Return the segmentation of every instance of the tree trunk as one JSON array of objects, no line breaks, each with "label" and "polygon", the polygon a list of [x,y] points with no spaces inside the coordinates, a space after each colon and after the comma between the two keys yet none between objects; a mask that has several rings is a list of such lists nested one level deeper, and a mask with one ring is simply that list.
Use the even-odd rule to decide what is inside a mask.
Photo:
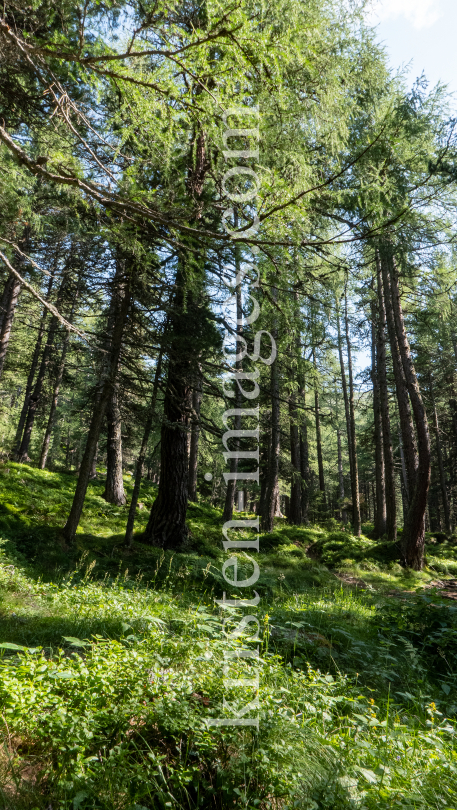
[{"label": "tree trunk", "polygon": [[9,343],[14,316],[21,287],[21,282],[15,276],[11,276],[8,280],[9,286],[9,294],[6,303],[0,335],[0,378],[2,375],[5,361]]},{"label": "tree trunk", "polygon": [[[236,488],[236,480],[232,478],[228,480],[223,513],[223,521],[226,522],[232,520]],[[241,285],[237,285],[235,294],[236,296],[236,307],[237,319],[236,332],[237,336],[242,336],[243,329],[242,322],[243,313],[242,308],[242,292]],[[240,249],[238,245],[235,245],[234,253],[235,255],[235,267],[237,276],[240,270]],[[238,466],[238,458],[230,458],[230,474],[237,474]],[[242,395],[237,385],[236,388],[235,409],[241,408],[242,402]],[[242,417],[239,415],[235,415],[234,420],[233,429],[239,431],[241,428]],[[234,439],[234,451],[238,451],[240,447],[240,443],[239,439]],[[242,361],[235,363],[236,370],[242,372]],[[236,208],[234,220],[236,228],[238,222]],[[236,343],[237,354],[238,353],[240,344]]]},{"label": "tree trunk", "polygon": [[3,324],[9,305],[13,283],[15,276],[12,274],[8,275],[4,285],[1,302],[0,303],[0,335],[2,330]]},{"label": "tree trunk", "polygon": [[122,445],[122,425],[121,414],[119,404],[119,384],[117,380],[114,386],[106,409],[107,421],[107,470],[105,488],[103,495],[104,499],[108,502],[119,506],[125,505],[126,499],[123,482]]},{"label": "tree trunk", "polygon": [[126,544],[131,548],[133,541],[133,530],[140,490],[141,485],[142,471],[148,443],[153,424],[154,419],[158,388],[162,369],[162,347],[159,353],[154,379],[152,394],[144,431],[139,455],[137,461],[134,486],[130,505],[125,537]]},{"label": "tree trunk", "polygon": [[397,536],[395,466],[390,421],[389,396],[387,381],[386,346],[385,338],[386,322],[386,316],[380,262],[377,255],[377,285],[378,307],[376,353],[377,376],[379,387],[379,398],[382,424],[383,452],[385,476],[386,522],[386,533],[388,541],[396,541]]},{"label": "tree trunk", "polygon": [[[278,495],[279,458],[280,446],[280,410],[279,387],[279,362],[277,357],[271,365],[270,389],[271,403],[271,439],[270,443],[264,506],[262,514],[262,530],[266,532],[272,532],[274,527],[274,517],[276,513],[276,503]],[[277,338],[277,329],[272,334],[275,341]]]},{"label": "tree trunk", "polygon": [[339,428],[337,428],[337,441],[338,463],[338,483],[339,511],[340,520],[345,524],[347,523],[347,512],[342,506],[345,497],[342,454],[341,437],[341,432]]},{"label": "tree trunk", "polygon": [[95,480],[97,477],[97,471],[96,467],[98,456],[98,441],[97,443],[94,454],[93,458],[89,477],[90,480]]},{"label": "tree trunk", "polygon": [[386,247],[380,253],[380,258],[385,309],[394,374],[397,399],[405,460],[407,480],[406,490],[409,496],[409,504],[414,488],[417,470],[418,460],[414,428],[405,374],[402,363],[395,322],[391,290],[391,272],[389,264],[389,254]]},{"label": "tree trunk", "polygon": [[[119,365],[116,376],[106,408],[107,432],[107,468],[105,486],[103,496],[106,501],[120,506],[125,505],[126,501],[123,482],[122,445],[122,422],[119,401],[120,394],[119,373]],[[122,304],[123,288],[114,278],[113,293],[110,304],[107,321],[107,333],[110,335]]]},{"label": "tree trunk", "polygon": [[[13,321],[18,299],[22,286],[20,281],[12,273],[7,279],[2,297],[0,316],[0,379],[2,375],[10,338]],[[26,250],[30,241],[30,229],[26,225],[20,243],[23,250]],[[16,259],[19,266],[24,265],[26,260],[21,254],[17,254]]]},{"label": "tree trunk", "polygon": [[375,468],[376,488],[375,511],[374,534],[374,538],[381,538],[386,532],[386,499],[385,472],[383,442],[382,420],[380,396],[379,375],[377,366],[376,339],[376,310],[374,302],[372,302],[371,312],[372,322],[372,369],[371,371],[373,390],[374,433],[375,439]]},{"label": "tree trunk", "polygon": [[54,387],[50,410],[41,452],[39,464],[39,469],[43,470],[46,466],[49,451],[50,441],[54,424],[60,389],[65,368],[65,363],[67,351],[69,343],[70,333],[67,329],[65,337]]},{"label": "tree trunk", "polygon": [[258,514],[262,517],[265,513],[266,496],[268,477],[268,468],[271,449],[271,409],[260,413],[260,440],[259,463],[260,485],[260,491],[258,509]]},{"label": "tree trunk", "polygon": [[[22,463],[28,460],[28,454],[32,431],[34,424],[37,410],[40,403],[43,385],[51,355],[53,345],[59,322],[54,315],[51,319],[47,338],[43,352],[36,380],[29,401],[29,405],[25,423],[24,431],[18,453],[18,461]],[[64,280],[61,286],[61,292],[63,288]]]},{"label": "tree trunk", "polygon": [[436,405],[434,395],[432,380],[430,375],[429,382],[430,392],[434,414],[434,427],[437,455],[439,475],[442,498],[444,516],[445,530],[449,535],[451,532],[451,526],[449,504],[447,492],[446,475],[443,460],[443,456]]},{"label": "tree trunk", "polygon": [[431,469],[431,457],[430,440],[427,417],[423,403],[405,329],[395,262],[391,255],[390,260],[391,302],[393,319],[405,381],[412,408],[417,435],[418,459],[413,490],[409,481],[410,495],[410,500],[407,523],[403,530],[402,545],[405,564],[415,570],[422,570],[424,558],[425,526],[425,514]]},{"label": "tree trunk", "polygon": [[[52,432],[54,426],[55,416],[57,408],[59,394],[65,368],[66,356],[69,344],[70,336],[70,330],[67,329],[65,336],[59,365],[55,382],[49,415],[41,452],[39,464],[39,469],[45,469],[47,460]],[[72,303],[71,310],[68,321],[72,323],[77,299],[79,294],[79,279],[78,284]],[[47,291],[49,296],[50,290]]]},{"label": "tree trunk", "polygon": [[[26,419],[30,402],[30,398],[33,388],[35,375],[40,355],[42,342],[48,310],[44,307],[41,319],[37,338],[34,350],[27,380],[23,406],[21,412],[17,428],[12,452],[13,458],[18,458]],[[50,284],[48,288],[48,298],[50,291],[53,279],[51,275]]]},{"label": "tree trunk", "polygon": [[352,357],[349,332],[349,325],[347,307],[347,295],[345,289],[345,329],[348,363],[349,387],[349,407],[351,431],[351,442],[350,453],[352,457],[352,519],[353,531],[357,536],[361,536],[361,526],[360,503],[358,473],[357,440],[356,442],[354,392]]},{"label": "tree trunk", "polygon": [[292,475],[288,516],[289,522],[293,525],[301,525],[302,521],[302,511],[301,507],[302,493],[300,446],[300,441],[298,423],[298,415],[295,395],[290,395],[288,404],[289,410],[290,429],[291,459]]},{"label": "tree trunk", "polygon": [[[317,387],[317,380],[315,380],[314,401],[315,399],[315,420],[316,440],[318,467],[318,471],[319,489],[322,495],[322,508],[325,513],[326,510],[326,504],[325,483],[322,448],[320,417],[320,410],[319,395]],[[315,365],[315,357],[313,351],[313,360]]]},{"label": "tree trunk", "polygon": [[188,498],[188,473],[189,469],[187,443],[191,402],[192,384],[197,374],[199,350],[189,337],[195,330],[195,313],[198,303],[188,284],[188,268],[189,256],[184,249],[178,260],[178,267],[175,282],[175,294],[169,318],[168,365],[167,383],[165,388],[163,420],[161,428],[161,463],[159,489],[151,510],[147,526],[143,537],[144,541],[166,549],[176,549],[184,544],[188,536],[186,518]]},{"label": "tree trunk", "polygon": [[[301,496],[301,507],[302,523],[307,525],[309,521],[309,516],[310,476],[309,453],[308,430],[305,410],[300,423],[300,468],[302,485]],[[299,391],[299,396],[304,408],[306,405],[306,390],[304,381]]]},{"label": "tree trunk", "polygon": [[200,427],[199,418],[200,420],[200,410],[202,393],[201,382],[201,378],[199,378],[192,393],[192,413],[191,436],[189,458],[189,500],[193,502],[197,502],[197,482],[198,460],[198,454]]},{"label": "tree trunk", "polygon": [[338,349],[340,364],[341,375],[343,395],[345,411],[346,426],[348,450],[349,464],[349,472],[352,492],[353,471],[352,466],[353,465],[351,448],[352,444],[351,422],[350,415],[349,398],[347,388],[347,384],[343,352],[343,339],[341,331],[339,308],[339,303],[337,300],[336,305],[337,331],[338,339]]},{"label": "tree trunk", "polygon": [[93,411],[84,453],[81,462],[78,480],[70,513],[63,531],[63,538],[68,542],[73,542],[82,512],[93,461],[104,417],[116,380],[125,325],[130,305],[132,278],[132,269],[125,260],[118,260],[114,289],[112,295],[112,300],[118,295],[117,315],[114,320],[108,356],[104,357],[104,374],[102,378],[100,393],[96,400]]}]

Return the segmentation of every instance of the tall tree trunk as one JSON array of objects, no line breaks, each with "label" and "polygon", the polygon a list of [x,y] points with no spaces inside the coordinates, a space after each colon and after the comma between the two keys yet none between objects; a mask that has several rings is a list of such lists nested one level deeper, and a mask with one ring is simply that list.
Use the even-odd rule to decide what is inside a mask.
[{"label": "tall tree trunk", "polygon": [[[301,507],[302,523],[307,525],[309,521],[309,509],[310,487],[311,480],[310,473],[309,454],[308,431],[306,416],[306,412],[304,409],[300,424],[300,468],[302,485],[301,500]],[[299,396],[304,408],[306,407],[306,390],[304,380],[299,390]]]},{"label": "tall tree trunk", "polygon": [[116,381],[124,331],[131,299],[132,275],[132,266],[123,259],[118,259],[115,284],[112,296],[118,296],[117,315],[114,320],[108,355],[104,359],[104,372],[101,381],[100,392],[95,402],[85,448],[80,466],[78,480],[70,513],[62,533],[64,539],[68,542],[73,542],[82,512],[93,461],[106,409]]},{"label": "tall tree trunk", "polygon": [[340,429],[337,427],[337,442],[338,464],[338,484],[339,510],[339,516],[343,523],[347,524],[347,512],[342,506],[345,496],[344,486],[343,463],[342,456],[341,433]]},{"label": "tall tree trunk", "polygon": [[13,274],[9,274],[6,279],[3,290],[2,297],[0,303],[0,335],[2,330],[4,319],[8,310],[9,302],[11,296],[11,292],[15,276]]},{"label": "tall tree trunk", "polygon": [[387,381],[386,344],[385,340],[386,322],[386,316],[380,263],[378,255],[376,259],[377,271],[377,284],[378,310],[376,344],[376,366],[379,389],[379,399],[382,425],[383,451],[385,478],[386,522],[386,533],[388,541],[396,541],[397,536],[395,465],[391,431],[389,401],[389,395]]},{"label": "tall tree trunk", "polygon": [[42,446],[39,463],[39,469],[43,470],[46,466],[49,450],[51,437],[54,425],[57,408],[59,394],[65,368],[66,355],[68,348],[70,335],[70,331],[67,329],[65,337],[60,360],[54,387],[49,415]]},{"label": "tall tree trunk", "polygon": [[452,428],[451,441],[450,463],[452,502],[452,524],[455,528],[457,521],[457,400],[452,397],[449,401],[451,412],[451,424]]},{"label": "tall tree trunk", "polygon": [[402,504],[403,514],[403,524],[406,525],[410,499],[408,485],[408,481],[402,435],[400,423],[397,428],[399,443],[399,452],[401,468],[401,475],[400,479],[401,487]]},{"label": "tall tree trunk", "polygon": [[320,490],[322,497],[322,508],[325,513],[326,510],[326,502],[325,483],[322,448],[320,416],[320,408],[317,378],[317,367],[315,351],[313,347],[313,364],[315,373],[314,376],[315,423],[318,467],[319,490]]},{"label": "tall tree trunk", "polygon": [[195,308],[199,305],[188,285],[188,268],[189,256],[184,249],[179,258],[175,284],[175,294],[169,318],[168,371],[164,397],[164,409],[161,430],[161,460],[159,490],[151,510],[147,526],[143,537],[144,541],[163,548],[180,548],[188,537],[186,518],[188,498],[188,432],[191,409],[191,398],[192,382],[196,376],[198,361],[198,350],[196,346],[187,348],[195,317]]},{"label": "tall tree trunk", "polygon": [[380,259],[382,275],[382,284],[388,331],[394,375],[401,430],[402,435],[407,477],[407,484],[406,489],[411,499],[415,484],[418,463],[418,459],[414,427],[405,374],[403,367],[397,335],[391,291],[391,273],[388,248],[384,247],[380,252]]},{"label": "tall tree trunk", "polygon": [[[236,487],[236,480],[233,478],[228,479],[223,514],[223,518],[224,522],[232,520],[235,499]],[[237,317],[236,334],[241,337],[243,332],[242,319],[243,315],[242,306],[242,291],[241,284],[236,286],[236,309]],[[240,271],[240,250],[239,245],[235,245],[234,249],[236,274],[238,275]],[[235,457],[230,459],[230,474],[237,474],[238,466],[238,459]],[[238,387],[236,385],[235,404],[235,408],[240,410],[242,403],[242,397]],[[241,425],[242,419],[241,415],[235,415],[233,425],[233,429],[237,431],[241,430]],[[238,451],[240,447],[240,443],[239,439],[234,439],[234,450]],[[238,371],[242,371],[242,361],[235,362],[235,367]],[[234,219],[235,227],[238,225],[238,220],[236,210]],[[238,354],[240,345],[237,341],[236,348]]]},{"label": "tall tree trunk", "polygon": [[[39,469],[45,469],[46,466],[52,432],[54,425],[57,408],[59,394],[65,368],[66,358],[70,337],[70,330],[67,329],[65,336],[60,360],[54,385],[53,396],[51,402],[51,406],[42,447],[39,464]],[[71,311],[68,320],[72,324],[77,299],[79,294],[79,278],[78,283],[74,297],[73,296]]]},{"label": "tall tree trunk", "polygon": [[425,515],[431,470],[431,456],[430,439],[426,412],[424,407],[405,329],[398,282],[398,278],[394,258],[390,255],[390,272],[392,316],[408,395],[411,403],[417,435],[418,460],[413,490],[409,481],[410,493],[410,500],[407,523],[403,530],[402,545],[405,564],[415,570],[421,570],[423,566],[425,534]]},{"label": "tall tree trunk", "polygon": [[139,455],[137,460],[134,485],[126,529],[125,540],[126,544],[131,548],[133,541],[133,531],[136,512],[140,491],[143,465],[146,454],[148,443],[154,420],[158,388],[162,370],[162,347],[158,356],[154,378],[152,394],[146,421]]},{"label": "tall tree trunk", "polygon": [[[107,470],[103,496],[106,501],[120,506],[125,505],[126,499],[123,482],[122,443],[122,421],[119,401],[120,397],[120,384],[119,380],[120,358],[114,384],[106,408],[107,436]],[[113,293],[110,304],[107,321],[107,334],[111,334],[115,320],[118,316],[122,303],[123,289],[114,278]]]},{"label": "tall tree trunk", "polygon": [[[10,339],[13,321],[21,288],[21,282],[11,273],[6,282],[2,298],[2,308],[0,312],[0,379],[2,375]],[[26,225],[20,243],[23,251],[27,250],[30,240],[30,229]],[[26,260],[21,254],[16,254],[16,261],[19,266],[24,265]]]},{"label": "tall tree trunk", "polygon": [[340,363],[341,376],[345,414],[347,439],[349,463],[349,473],[351,485],[351,491],[352,493],[353,470],[352,451],[351,453],[352,441],[351,424],[349,400],[343,351],[343,340],[340,321],[339,301],[337,299],[336,304],[337,334],[338,336],[338,351]]},{"label": "tall tree trunk", "polygon": [[[24,400],[17,428],[12,451],[13,458],[19,458],[19,452],[23,435],[25,422],[29,407],[31,394],[33,389],[35,375],[38,365],[45,328],[48,310],[44,306],[40,322],[37,339],[35,345],[26,385]],[[54,275],[50,275],[46,298],[48,301],[50,296],[54,279]]]},{"label": "tall tree trunk", "polygon": [[[29,400],[29,404],[23,434],[18,452],[18,461],[22,463],[28,460],[28,454],[32,432],[38,407],[40,403],[43,385],[50,360],[55,337],[58,329],[59,320],[54,316],[51,319],[47,338],[40,363],[36,380]],[[57,299],[57,306],[59,305],[64,291],[67,285],[67,278],[63,277]]]},{"label": "tall tree trunk", "polygon": [[[270,443],[264,506],[261,523],[263,532],[272,532],[274,527],[274,517],[276,513],[278,493],[279,459],[280,445],[280,410],[279,387],[279,362],[277,356],[270,368],[271,426],[271,439]],[[275,342],[277,338],[276,328],[272,333]]]},{"label": "tall tree trunk", "polygon": [[271,449],[271,410],[266,410],[260,413],[260,450],[259,454],[260,490],[258,507],[257,512],[262,517],[265,513],[266,496],[268,477],[268,468]]},{"label": "tall tree trunk", "polygon": [[445,530],[449,535],[451,532],[451,527],[450,514],[445,471],[443,460],[443,455],[439,427],[438,417],[431,375],[429,381],[430,393],[434,415],[434,427],[438,466],[444,516]]},{"label": "tall tree trunk", "polygon": [[98,456],[98,442],[97,442],[93,458],[90,472],[89,477],[90,480],[95,480],[97,477],[97,470],[96,468]]},{"label": "tall tree trunk", "polygon": [[0,335],[0,378],[2,375],[8,348],[14,316],[21,287],[21,282],[15,276],[11,276],[7,283],[9,282],[9,294],[6,303]]},{"label": "tall tree trunk", "polygon": [[191,435],[189,458],[189,500],[193,502],[197,502],[197,484],[198,456],[200,425],[199,421],[200,417],[200,411],[202,392],[202,383],[200,374],[192,393],[192,412]]},{"label": "tall tree trunk", "polygon": [[126,504],[126,499],[123,482],[122,443],[122,422],[119,401],[119,383],[116,379],[106,410],[107,422],[107,469],[105,487],[103,495],[104,499],[109,503],[115,504],[120,506]]},{"label": "tall tree trunk", "polygon": [[301,502],[302,498],[301,465],[300,452],[300,443],[296,397],[292,393],[289,397],[288,405],[289,409],[290,431],[291,457],[292,477],[290,494],[289,513],[288,517],[289,521],[292,525],[301,525],[302,521],[302,506]]},{"label": "tall tree trunk", "polygon": [[376,323],[377,321],[375,304],[372,302],[371,310],[372,328],[372,369],[371,371],[373,392],[374,432],[375,440],[375,468],[376,490],[375,513],[374,534],[375,538],[381,538],[386,532],[386,496],[382,422],[379,381],[377,365],[376,346],[377,342],[376,337]]},{"label": "tall tree trunk", "polygon": [[351,432],[351,444],[350,451],[352,458],[352,519],[353,531],[357,536],[361,536],[361,526],[360,503],[358,475],[358,467],[357,446],[355,424],[354,384],[353,379],[352,357],[349,332],[349,325],[347,307],[347,295],[345,289],[345,328],[348,364],[349,386],[349,405]]}]

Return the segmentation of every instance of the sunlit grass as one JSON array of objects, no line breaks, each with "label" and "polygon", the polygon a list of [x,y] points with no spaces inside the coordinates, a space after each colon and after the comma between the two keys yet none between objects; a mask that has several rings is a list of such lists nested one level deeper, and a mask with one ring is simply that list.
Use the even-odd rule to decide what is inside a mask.
[{"label": "sunlit grass", "polygon": [[[385,549],[365,536],[360,543],[347,532],[319,527],[295,528],[281,521],[272,535],[260,537],[259,636],[259,737],[247,729],[208,729],[207,718],[229,716],[221,701],[237,706],[239,689],[224,689],[225,654],[238,645],[222,632],[222,618],[238,618],[243,611],[224,612],[213,600],[227,587],[221,578],[221,511],[202,504],[189,507],[191,541],[184,553],[164,553],[139,542],[156,489],[145,481],[133,552],[121,546],[128,508],[109,507],[102,498],[103,480],[91,483],[76,548],[68,553],[59,544],[59,532],[71,502],[76,477],[9,463],[0,467],[2,510],[0,514],[0,640],[2,644],[0,699],[4,719],[3,752],[0,756],[0,808],[11,810],[100,808],[125,810],[212,807],[268,810],[270,804],[316,810],[456,808],[457,764],[454,744],[457,637],[455,604],[422,587],[436,577],[439,564],[450,572],[455,564],[453,543],[430,544],[428,563],[435,566],[418,575],[405,572]],[[230,677],[245,677],[249,662],[230,659]],[[319,554],[310,559],[306,551],[313,543]],[[124,481],[129,499],[131,479]],[[240,570],[247,564],[240,553]]]}]

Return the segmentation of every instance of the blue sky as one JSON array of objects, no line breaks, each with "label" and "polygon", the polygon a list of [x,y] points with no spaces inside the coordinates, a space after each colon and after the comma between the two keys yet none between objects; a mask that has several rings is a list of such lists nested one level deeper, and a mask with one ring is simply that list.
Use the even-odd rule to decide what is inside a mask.
[{"label": "blue sky", "polygon": [[[411,63],[407,73],[408,85],[411,86],[415,79],[424,72],[432,87],[440,81],[448,85],[450,91],[454,93],[454,106],[457,110],[457,0],[373,0],[369,21],[377,26],[378,38],[385,45],[390,58],[391,66],[396,69]],[[370,347],[365,347],[356,353],[355,364],[358,373],[371,363]]]},{"label": "blue sky", "polygon": [[390,58],[392,67],[397,68],[412,61],[408,76],[410,84],[424,71],[431,84],[435,85],[440,80],[447,84],[450,90],[455,93],[455,102],[457,107],[457,0],[373,0],[371,13],[369,18],[371,23],[378,23],[378,39],[386,45]]}]

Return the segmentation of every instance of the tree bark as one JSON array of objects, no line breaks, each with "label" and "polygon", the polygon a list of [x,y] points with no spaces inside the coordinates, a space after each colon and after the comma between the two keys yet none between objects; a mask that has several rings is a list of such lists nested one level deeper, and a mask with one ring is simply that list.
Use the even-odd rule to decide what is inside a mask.
[{"label": "tree bark", "polygon": [[258,508],[258,514],[262,517],[265,513],[266,496],[268,477],[268,468],[271,449],[271,409],[260,412],[260,441],[259,462],[260,484],[260,490]]},{"label": "tree bark", "polygon": [[14,316],[21,287],[21,282],[15,276],[11,276],[8,280],[9,286],[9,292],[2,321],[2,326],[0,334],[0,378],[2,375],[5,361],[9,344]]},{"label": "tree bark", "polygon": [[339,303],[337,300],[336,305],[337,331],[338,339],[338,350],[340,365],[342,385],[345,414],[347,439],[349,463],[349,473],[351,485],[351,491],[352,493],[353,470],[352,454],[351,450],[352,444],[351,421],[350,416],[349,398],[347,388],[347,383],[343,352],[343,339],[341,329],[339,307]]},{"label": "tree bark", "polygon": [[133,530],[140,490],[141,485],[142,471],[148,443],[154,420],[158,389],[162,368],[162,347],[158,356],[156,369],[154,378],[152,394],[146,421],[139,455],[137,461],[134,485],[126,529],[125,540],[126,544],[131,548],[133,541]]},{"label": "tree bark", "polygon": [[389,401],[389,395],[387,381],[386,344],[385,340],[386,322],[386,316],[380,262],[377,255],[377,284],[378,310],[376,344],[376,358],[377,376],[379,387],[379,396],[382,426],[384,468],[385,474],[386,524],[386,533],[388,541],[396,541],[397,535],[395,466],[391,431]]},{"label": "tree bark", "polygon": [[64,341],[59,365],[55,382],[49,415],[41,451],[39,465],[39,469],[43,470],[46,466],[49,451],[50,441],[54,425],[55,417],[57,409],[58,399],[59,394],[65,368],[65,363],[67,351],[69,343],[70,332],[67,330]]},{"label": "tree bark", "polygon": [[425,515],[431,470],[431,453],[428,423],[412,358],[404,324],[403,312],[401,305],[397,271],[394,258],[391,256],[390,266],[391,296],[394,322],[402,366],[413,413],[417,436],[418,460],[412,493],[410,485],[410,500],[407,523],[403,530],[402,545],[405,564],[415,570],[421,570],[424,561],[425,525]]},{"label": "tree bark", "polygon": [[[103,497],[107,502],[120,506],[125,505],[126,499],[123,482],[122,445],[122,421],[119,400],[120,394],[119,373],[120,369],[118,365],[116,377],[106,408],[107,434],[107,470]],[[110,335],[121,306],[124,293],[122,286],[115,278],[107,321],[107,331]]]},{"label": "tree bark", "polygon": [[315,373],[314,385],[315,415],[316,442],[317,450],[318,469],[319,489],[322,495],[322,508],[325,513],[326,510],[326,503],[325,482],[323,462],[320,416],[320,411],[319,394],[317,386],[317,368],[315,352],[313,347],[313,362]]},{"label": "tree bark", "polygon": [[[21,412],[17,428],[12,451],[13,458],[18,458],[23,434],[25,421],[27,416],[30,401],[30,397],[33,389],[35,375],[38,365],[47,316],[48,310],[44,307],[41,319],[37,338],[34,350],[27,380],[23,406]],[[53,280],[53,276],[51,276],[48,288],[47,301],[50,294]]]},{"label": "tree bark", "polygon": [[[60,360],[54,385],[53,396],[41,452],[39,464],[39,469],[45,469],[46,466],[52,432],[54,425],[57,408],[59,394],[65,368],[66,357],[68,349],[70,337],[70,330],[67,329],[65,336]],[[72,303],[71,311],[68,320],[72,323],[77,299],[79,294],[79,279],[78,284]]]},{"label": "tree bark", "polygon": [[13,274],[9,274],[6,279],[3,290],[2,297],[0,304],[0,334],[1,334],[3,323],[8,307],[11,294],[13,280],[15,278]]},{"label": "tree bark", "polygon": [[197,502],[197,484],[198,456],[200,425],[199,421],[200,417],[200,410],[202,393],[200,376],[192,392],[192,412],[191,435],[189,458],[189,500],[193,502]]},{"label": "tree bark", "polygon": [[418,459],[414,427],[405,374],[402,363],[396,328],[391,291],[391,277],[390,258],[388,248],[384,246],[384,249],[380,251],[380,259],[382,275],[382,284],[388,331],[395,382],[396,391],[406,468],[407,480],[406,490],[411,500],[414,489],[418,463]]},{"label": "tree bark", "polygon": [[[280,410],[279,387],[279,374],[278,359],[277,357],[271,365],[270,389],[271,405],[271,439],[270,443],[264,506],[262,514],[262,530],[266,532],[272,532],[274,527],[274,517],[276,513],[276,505],[278,494],[279,458],[280,446]],[[272,333],[275,342],[277,338],[276,328]]]},{"label": "tree bark", "polygon": [[164,397],[164,409],[161,430],[161,463],[159,489],[151,510],[147,526],[143,536],[145,542],[167,549],[181,547],[188,537],[186,518],[188,498],[188,451],[187,447],[191,400],[192,383],[197,373],[198,349],[189,338],[195,328],[195,309],[197,302],[188,284],[188,268],[189,256],[184,249],[179,258],[175,284],[175,294],[169,318],[168,371]]},{"label": "tree bark", "polygon": [[[19,463],[22,463],[28,460],[28,454],[32,432],[38,407],[40,403],[43,385],[50,360],[54,341],[57,332],[59,321],[54,315],[50,322],[48,334],[34,387],[29,399],[29,404],[24,429],[20,446],[17,454]],[[62,281],[57,300],[58,305],[63,293],[67,281],[64,277]]]},{"label": "tree bark", "polygon": [[300,442],[296,398],[294,394],[289,396],[288,406],[289,408],[290,432],[291,458],[292,476],[288,519],[292,525],[301,525],[302,521],[302,486],[301,473]]},{"label": "tree bark", "polygon": [[375,304],[372,301],[371,311],[372,325],[372,367],[371,371],[373,392],[374,433],[375,439],[375,469],[376,489],[374,535],[375,538],[381,538],[386,532],[386,497],[385,474],[381,405],[380,396],[379,375],[377,366],[376,337],[376,323],[377,321]]},{"label": "tree bark", "polygon": [[106,409],[115,384],[119,362],[125,325],[130,305],[132,280],[132,267],[127,265],[126,260],[119,260],[116,273],[115,286],[120,288],[120,304],[113,326],[108,356],[104,360],[104,372],[101,382],[100,392],[95,403],[84,453],[81,462],[78,480],[70,513],[62,533],[64,539],[68,542],[73,543],[82,512],[93,461]]},{"label": "tree bark", "polygon": [[[6,282],[2,298],[2,310],[0,313],[0,379],[2,375],[10,339],[13,321],[21,288],[21,282],[11,273]],[[23,250],[26,250],[30,241],[30,229],[26,225],[20,243]],[[17,254],[16,259],[19,266],[25,265],[25,259],[21,254]]]},{"label": "tree bark", "polygon": [[429,380],[430,393],[434,415],[434,425],[435,439],[437,455],[440,485],[442,496],[443,509],[444,515],[445,530],[449,535],[451,532],[451,526],[449,504],[446,479],[440,435],[438,417],[434,395],[432,380],[430,375]]},{"label": "tree bark", "polygon": [[96,467],[98,455],[98,442],[97,442],[93,458],[89,477],[90,480],[95,480],[97,477],[97,471]]},{"label": "tree bark", "polygon": [[358,473],[357,440],[356,442],[354,392],[352,357],[349,332],[349,325],[347,307],[347,296],[345,291],[345,328],[348,364],[349,386],[349,407],[351,431],[351,442],[350,453],[352,457],[352,519],[353,531],[357,536],[361,536],[361,526],[360,503]]},{"label": "tree bark", "polygon": [[[306,413],[304,410],[300,425],[300,468],[302,485],[301,498],[301,507],[302,521],[306,526],[309,522],[309,504],[311,477],[310,476],[309,451],[308,434],[308,429],[306,417]],[[299,391],[299,396],[305,408],[306,405],[306,390],[304,381]]]},{"label": "tree bark", "polygon": [[126,499],[123,482],[122,443],[122,425],[121,414],[119,404],[119,383],[117,380],[114,386],[106,409],[107,421],[107,470],[105,488],[103,495],[104,499],[108,502],[119,506],[125,505]]},{"label": "tree bark", "polygon": [[[232,520],[235,499],[236,485],[236,480],[233,478],[227,482],[226,494],[223,513],[223,518],[224,522]],[[237,285],[235,293],[236,297],[236,309],[237,317],[236,332],[237,336],[242,336],[243,331],[242,320],[243,315],[242,306],[242,292],[241,285]],[[236,275],[238,275],[240,270],[240,249],[238,245],[235,245],[234,251]],[[238,458],[230,458],[230,473],[235,474],[238,469]],[[242,397],[237,385],[235,399],[235,409],[241,408],[242,402]],[[237,414],[234,418],[233,429],[239,431],[241,428],[242,417]],[[240,447],[240,443],[239,439],[234,439],[234,449],[237,451]],[[238,371],[242,371],[242,362],[235,362],[235,367]],[[236,227],[238,223],[237,213],[235,208],[235,213],[234,222]],[[238,354],[240,344],[236,343],[236,349]]]},{"label": "tree bark", "polygon": [[339,506],[339,514],[340,518],[345,525],[347,522],[347,513],[343,506],[345,496],[343,468],[341,437],[341,432],[339,428],[337,428],[337,441],[338,463],[338,484]]}]

